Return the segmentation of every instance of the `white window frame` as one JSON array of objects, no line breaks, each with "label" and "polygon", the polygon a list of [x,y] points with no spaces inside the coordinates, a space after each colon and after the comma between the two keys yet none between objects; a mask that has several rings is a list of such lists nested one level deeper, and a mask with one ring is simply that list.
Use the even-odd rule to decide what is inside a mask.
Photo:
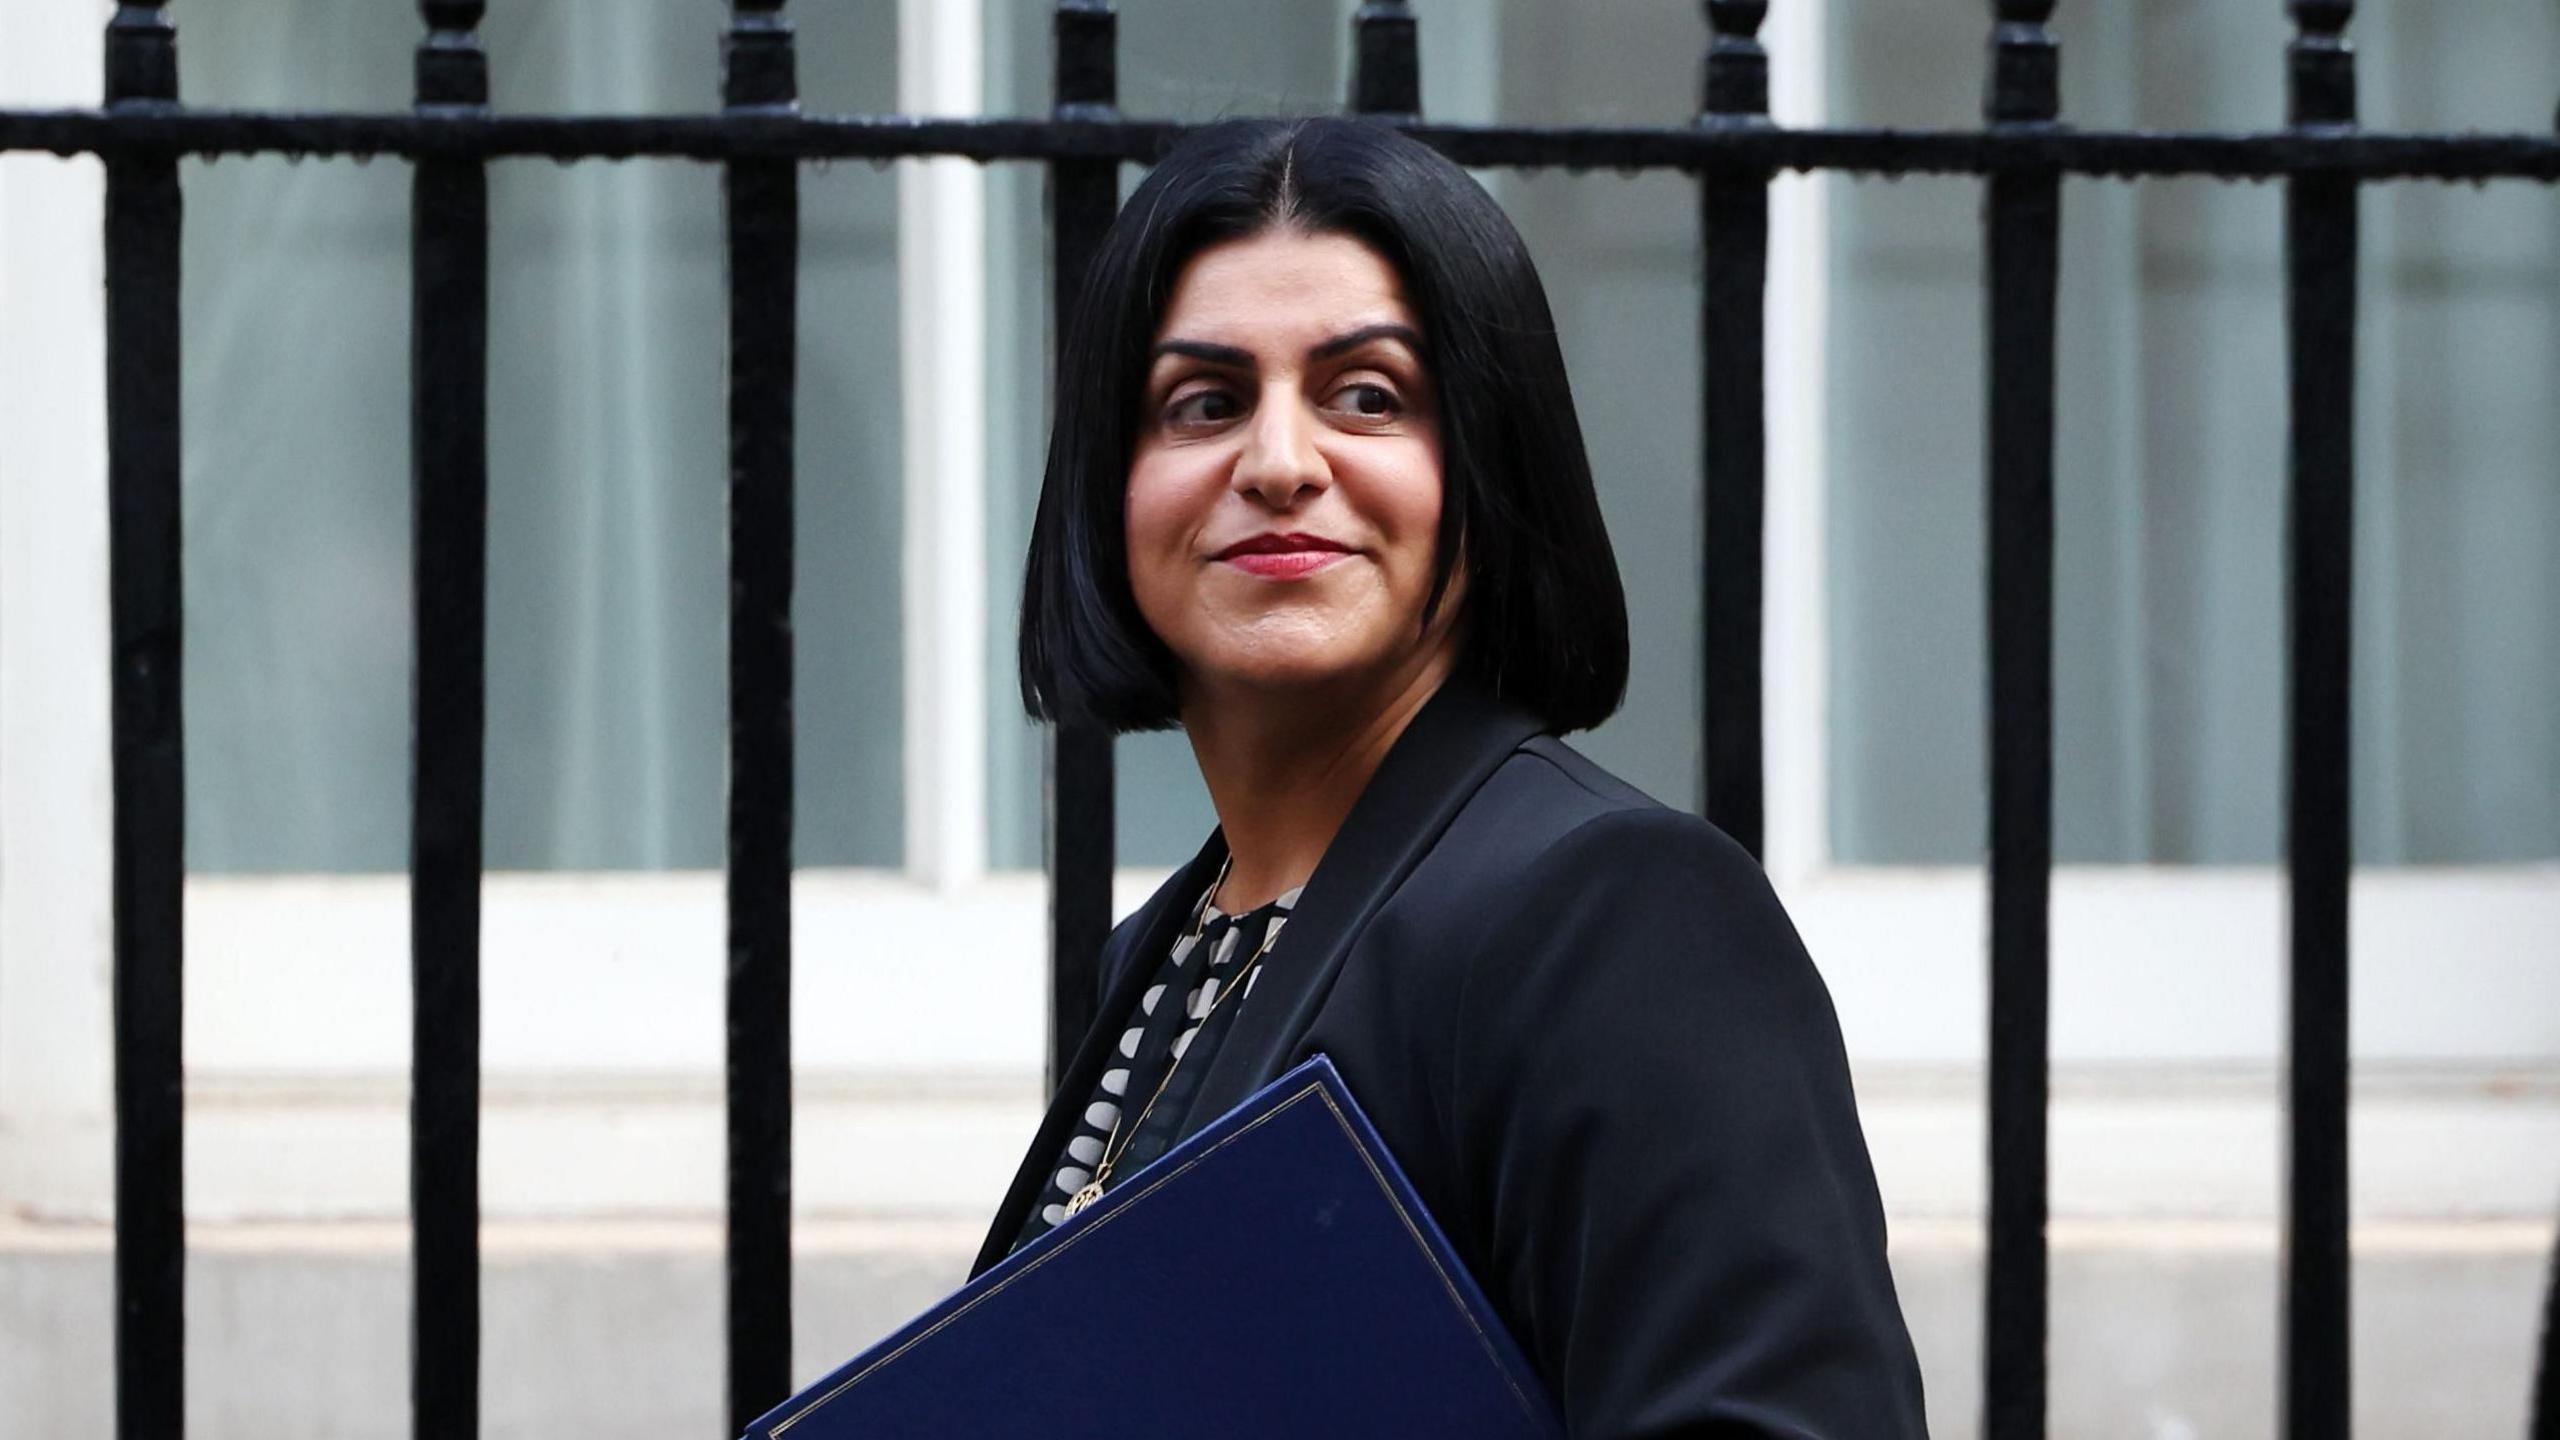
[{"label": "white window frame", "polygon": [[[889,1126],[947,1139],[939,1161],[910,1172],[965,1198],[994,1192],[1035,1101],[1041,1030],[1043,888],[1038,875],[987,869],[985,176],[967,161],[900,162],[905,552],[906,862],[900,870],[806,870],[795,883],[795,1048],[806,1131]],[[99,166],[24,156],[0,161],[0,338],[0,397],[0,470],[0,1200],[50,1214],[99,1216],[109,1207],[109,819]],[[484,1176],[492,1211],[717,1204],[721,877],[689,874],[491,874],[484,883],[484,1063],[491,1106]],[[409,1013],[406,884],[401,876],[202,877],[188,881],[186,1001],[192,1204],[201,1213],[398,1212]],[[1987,900],[1979,868],[1843,866],[1826,846],[1823,383],[1827,177],[1783,176],[1773,187],[1769,347],[1767,607],[1768,869],[1829,980],[1860,1063],[1973,1066],[1983,1053]],[[2269,1066],[2282,1053],[2283,872],[2269,867],[2064,866],[2053,881],[2054,1057],[2058,1064]],[[2359,1062],[2486,1066],[2560,1061],[2560,865],[2360,870],[2353,889],[2354,1045]],[[978,113],[985,48],[979,6],[901,0],[900,105],[911,113]],[[89,103],[101,28],[84,7],[56,5],[0,19],[0,95],[13,103]],[[1821,7],[1782,6],[1769,19],[1774,111],[1781,122],[1817,124],[1824,113]],[[802,1165],[803,1204],[865,1203],[878,1180]],[[562,1134],[602,1157],[613,1195],[561,1178]],[[1124,913],[1163,873],[1132,869],[1116,887]],[[341,1134],[308,1119],[330,1105],[362,1118]]]}]

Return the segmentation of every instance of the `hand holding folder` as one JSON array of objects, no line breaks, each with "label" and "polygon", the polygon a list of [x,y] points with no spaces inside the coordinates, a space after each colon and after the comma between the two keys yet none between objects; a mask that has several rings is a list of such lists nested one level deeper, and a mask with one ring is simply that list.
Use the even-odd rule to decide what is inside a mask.
[{"label": "hand holding folder", "polygon": [[854,1437],[1221,1437],[1225,1440],[1449,1436],[1502,1440],[1556,1440],[1564,1429],[1528,1364],[1407,1183],[1327,1058],[1308,1060],[900,1330],[759,1419],[748,1440],[850,1440]]}]

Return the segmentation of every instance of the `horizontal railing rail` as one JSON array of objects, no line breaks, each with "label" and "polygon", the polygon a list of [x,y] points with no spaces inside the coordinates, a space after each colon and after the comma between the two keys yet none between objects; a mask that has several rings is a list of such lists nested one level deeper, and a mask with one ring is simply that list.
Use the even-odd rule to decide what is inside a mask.
[{"label": "horizontal railing rail", "polygon": [[[1891,175],[1974,175],[2034,170],[2125,179],[2185,176],[2246,180],[2322,173],[2365,180],[2560,181],[2560,136],[2535,132],[2406,133],[2293,130],[2255,132],[2082,130],[2056,124],[1988,131],[1764,125],[1558,128],[1431,123],[1381,116],[1469,167],[1623,171],[1821,171]],[[675,114],[618,116],[337,114],[171,107],[139,110],[0,109],[0,149],[61,155],[159,153],[204,156],[539,158],[558,160],[691,159],[886,160],[948,156],[984,162],[1102,160],[1148,164],[1196,126],[1157,119],[922,118],[892,115]]]}]

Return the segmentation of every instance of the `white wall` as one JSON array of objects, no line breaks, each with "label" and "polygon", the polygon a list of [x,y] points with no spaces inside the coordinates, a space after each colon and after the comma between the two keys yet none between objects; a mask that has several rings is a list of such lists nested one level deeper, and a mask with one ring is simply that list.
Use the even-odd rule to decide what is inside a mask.
[{"label": "white wall", "polygon": [[[102,220],[103,170],[96,160],[0,155],[0,1208],[39,1189],[102,1197],[108,1184],[110,883]],[[95,104],[104,8],[53,3],[0,8],[0,103],[23,106]],[[39,1155],[54,1180],[36,1188],[25,1172]]]}]

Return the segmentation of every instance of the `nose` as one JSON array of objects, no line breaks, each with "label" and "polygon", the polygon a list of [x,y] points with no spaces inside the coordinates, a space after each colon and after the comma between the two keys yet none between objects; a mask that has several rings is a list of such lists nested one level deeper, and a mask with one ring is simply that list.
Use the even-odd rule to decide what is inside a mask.
[{"label": "nose", "polygon": [[1315,442],[1317,424],[1293,389],[1275,388],[1252,418],[1231,476],[1231,488],[1275,510],[1284,510],[1311,497],[1330,484],[1330,469]]}]

